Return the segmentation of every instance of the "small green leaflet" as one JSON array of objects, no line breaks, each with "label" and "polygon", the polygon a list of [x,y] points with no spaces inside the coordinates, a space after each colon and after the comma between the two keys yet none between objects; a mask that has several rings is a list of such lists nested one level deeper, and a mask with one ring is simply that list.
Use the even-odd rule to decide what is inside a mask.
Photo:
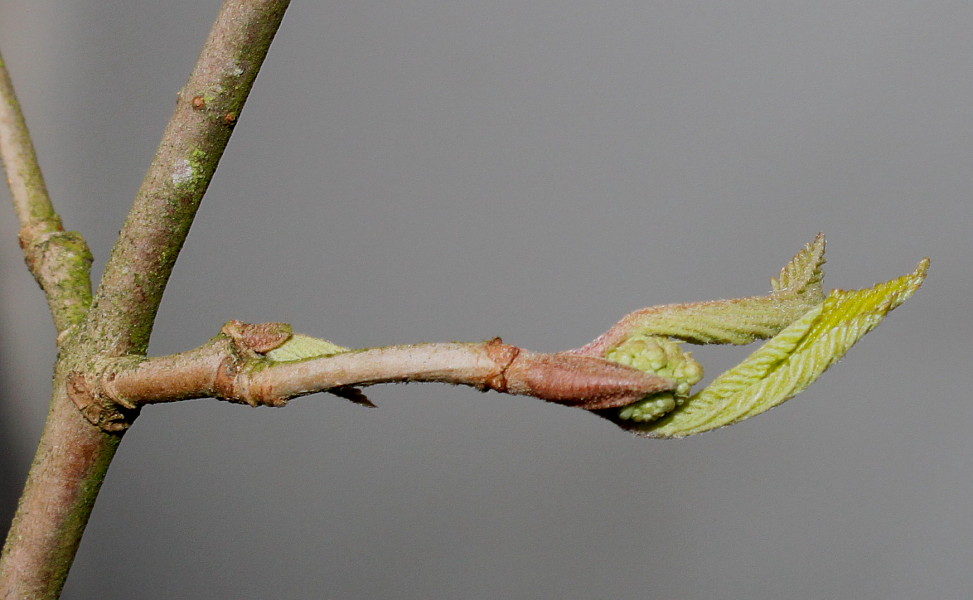
[{"label": "small green leaflet", "polygon": [[803,390],[850,349],[862,336],[880,323],[886,314],[907,300],[922,284],[930,262],[925,258],[911,274],[866,289],[854,291],[835,290],[823,301],[788,326],[738,365],[717,377],[707,388],[692,396],[669,414],[656,421],[645,423],[626,422],[617,416],[605,415],[620,425],[641,435],[658,438],[675,438],[689,436],[729,425],[762,413],[780,404]]},{"label": "small green leaflet", "polygon": [[293,334],[284,344],[273,350],[267,352],[266,357],[270,360],[276,362],[289,362],[318,357],[328,356],[349,351],[349,349],[335,344],[329,341],[300,334]]}]

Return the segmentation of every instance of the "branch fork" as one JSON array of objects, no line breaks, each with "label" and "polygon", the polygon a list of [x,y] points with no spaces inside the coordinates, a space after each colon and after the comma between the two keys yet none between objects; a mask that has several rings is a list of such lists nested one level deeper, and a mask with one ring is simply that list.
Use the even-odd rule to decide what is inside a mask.
[{"label": "branch fork", "polygon": [[[177,96],[177,106],[92,299],[89,252],[79,234],[65,232],[48,196],[10,79],[0,57],[0,161],[4,163],[27,263],[46,294],[59,335],[59,354],[50,411],[28,481],[0,559],[0,598],[54,598],[59,594],[107,469],[124,433],[146,404],[210,397],[256,406],[283,406],[291,398],[324,391],[369,405],[357,387],[390,382],[442,382],[534,397],[595,412],[634,432],[655,437],[682,437],[736,422],[776,405],[800,391],[921,285],[929,261],[922,262],[912,274],[863,291],[821,293],[824,237],[820,236],[784,268],[768,296],[647,308],[630,314],[597,339],[577,350],[551,354],[533,353],[495,339],[476,343],[423,344],[352,350],[317,340],[325,350],[316,354],[277,353],[300,337],[286,323],[227,323],[218,335],[194,350],[156,358],[144,357],[156,312],[173,266],[289,0],[225,0],[190,79]],[[653,360],[682,358],[681,352],[662,352],[664,338],[692,343],[746,344],[766,337],[772,339],[749,358],[682,404],[667,393],[686,384],[693,371],[668,363],[661,372]],[[659,400],[677,407],[661,417],[653,404]],[[650,366],[646,371],[614,362],[614,357]]]}]

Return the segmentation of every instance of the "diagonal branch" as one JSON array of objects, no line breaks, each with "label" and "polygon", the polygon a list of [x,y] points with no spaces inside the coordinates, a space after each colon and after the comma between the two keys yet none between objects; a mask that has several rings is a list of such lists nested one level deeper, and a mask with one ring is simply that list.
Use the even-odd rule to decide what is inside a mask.
[{"label": "diagonal branch", "polygon": [[223,5],[187,84],[179,91],[175,110],[111,254],[102,280],[96,293],[87,325],[89,340],[106,340],[109,346],[98,350],[117,356],[129,353],[144,353],[163,292],[203,196],[223,154],[246,99],[282,19],[290,0],[227,0]]},{"label": "diagonal branch", "polygon": [[58,333],[82,321],[91,301],[90,266],[92,257],[84,240],[78,232],[65,232],[60,219],[50,200],[29,132],[4,61],[0,55],[0,161],[4,166],[15,212],[20,224],[19,237],[28,267],[45,293]]}]

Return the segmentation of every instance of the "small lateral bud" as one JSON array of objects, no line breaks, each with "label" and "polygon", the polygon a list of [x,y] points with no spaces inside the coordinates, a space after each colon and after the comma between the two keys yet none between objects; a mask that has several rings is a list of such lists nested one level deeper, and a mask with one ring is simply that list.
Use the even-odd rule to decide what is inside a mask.
[{"label": "small lateral bud", "polygon": [[240,349],[263,354],[279,347],[292,337],[293,333],[290,324],[274,322],[255,324],[250,324],[235,320],[231,320],[222,326],[222,332],[232,338],[235,345]]}]

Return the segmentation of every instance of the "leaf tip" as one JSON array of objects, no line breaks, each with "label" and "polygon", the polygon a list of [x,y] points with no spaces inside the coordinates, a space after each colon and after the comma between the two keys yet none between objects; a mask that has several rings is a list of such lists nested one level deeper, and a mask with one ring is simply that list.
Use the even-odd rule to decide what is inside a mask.
[{"label": "leaf tip", "polygon": [[799,292],[816,284],[819,290],[823,274],[822,265],[826,262],[824,257],[826,246],[826,240],[823,232],[819,232],[812,241],[806,244],[781,270],[777,278],[771,278],[772,291],[776,293]]}]

